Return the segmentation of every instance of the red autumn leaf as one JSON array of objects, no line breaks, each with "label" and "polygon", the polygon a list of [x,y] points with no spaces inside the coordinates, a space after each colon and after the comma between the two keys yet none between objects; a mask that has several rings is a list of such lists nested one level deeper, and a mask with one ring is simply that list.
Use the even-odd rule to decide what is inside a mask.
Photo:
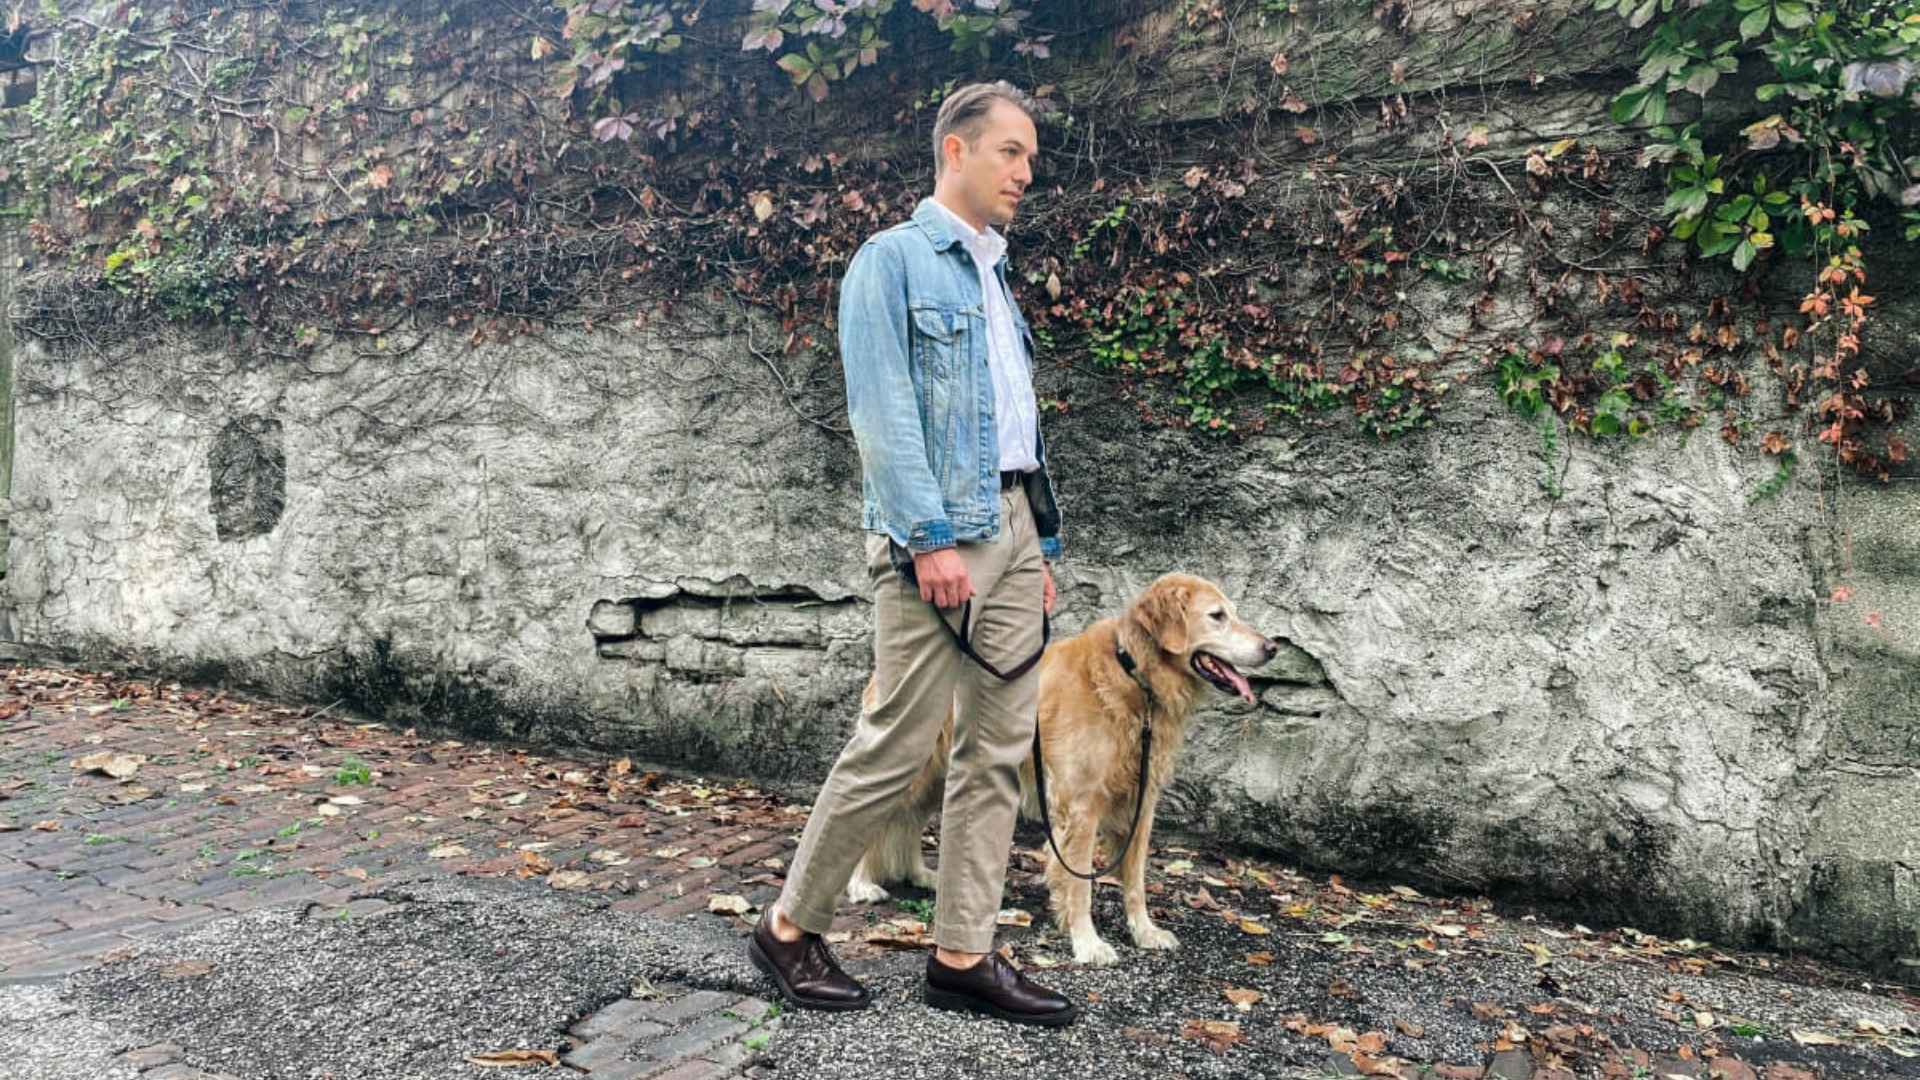
[{"label": "red autumn leaf", "polygon": [[1183,1038],[1199,1042],[1217,1055],[1224,1055],[1232,1045],[1245,1040],[1238,1023],[1228,1021],[1189,1019],[1183,1025],[1180,1033]]}]

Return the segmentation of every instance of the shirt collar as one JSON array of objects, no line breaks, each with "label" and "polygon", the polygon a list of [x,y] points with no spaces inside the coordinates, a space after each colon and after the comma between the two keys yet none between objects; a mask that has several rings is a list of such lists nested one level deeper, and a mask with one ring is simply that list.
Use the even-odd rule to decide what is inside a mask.
[{"label": "shirt collar", "polygon": [[990,226],[983,231],[976,230],[955,212],[936,199],[930,198],[926,201],[945,217],[955,236],[981,263],[983,267],[992,267],[1004,256],[1007,245],[1005,238]]}]

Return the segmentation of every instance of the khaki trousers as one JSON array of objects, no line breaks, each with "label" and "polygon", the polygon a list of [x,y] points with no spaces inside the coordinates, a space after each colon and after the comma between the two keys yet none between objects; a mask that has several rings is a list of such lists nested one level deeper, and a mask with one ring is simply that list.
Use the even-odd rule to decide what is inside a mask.
[{"label": "khaki trousers", "polygon": [[[942,808],[934,941],[950,951],[991,952],[1019,798],[1019,767],[1030,748],[1037,715],[1038,666],[1010,683],[1000,681],[964,655],[940,623],[941,615],[891,567],[886,536],[874,534],[866,542],[873,591],[876,706],[863,714],[812,808],[779,903],[788,917],[805,931],[824,934],[831,926],[835,905],[866,848],[928,760],[951,705],[957,718]],[[1004,671],[1038,651],[1042,640],[1044,564],[1027,498],[1019,485],[1001,494],[1002,528],[994,540],[957,546],[975,589],[970,640],[979,654]],[[959,611],[943,613],[957,630]]]}]

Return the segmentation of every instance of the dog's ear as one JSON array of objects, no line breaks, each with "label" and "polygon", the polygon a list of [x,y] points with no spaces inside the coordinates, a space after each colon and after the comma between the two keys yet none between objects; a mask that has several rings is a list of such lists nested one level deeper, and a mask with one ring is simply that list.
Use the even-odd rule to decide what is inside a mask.
[{"label": "dog's ear", "polygon": [[1136,625],[1165,651],[1172,654],[1183,654],[1188,647],[1187,632],[1187,618],[1191,592],[1186,585],[1162,584],[1154,586],[1134,605],[1132,616]]}]

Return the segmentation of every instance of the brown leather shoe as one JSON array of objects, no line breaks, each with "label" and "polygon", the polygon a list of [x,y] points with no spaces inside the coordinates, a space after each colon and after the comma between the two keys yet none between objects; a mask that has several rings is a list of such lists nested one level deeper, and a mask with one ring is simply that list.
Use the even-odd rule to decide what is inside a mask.
[{"label": "brown leather shoe", "polygon": [[838,1011],[863,1009],[870,1004],[870,995],[864,987],[842,971],[818,934],[804,933],[799,942],[784,943],[771,932],[771,913],[764,913],[748,942],[749,957],[758,969],[771,976],[785,1000],[798,1007]]},{"label": "brown leather shoe", "polygon": [[1011,1022],[1049,1026],[1067,1026],[1077,1019],[1078,1009],[1066,996],[1034,984],[999,954],[993,952],[968,969],[952,969],[929,954],[926,978],[925,1000],[932,1007],[983,1013]]}]

